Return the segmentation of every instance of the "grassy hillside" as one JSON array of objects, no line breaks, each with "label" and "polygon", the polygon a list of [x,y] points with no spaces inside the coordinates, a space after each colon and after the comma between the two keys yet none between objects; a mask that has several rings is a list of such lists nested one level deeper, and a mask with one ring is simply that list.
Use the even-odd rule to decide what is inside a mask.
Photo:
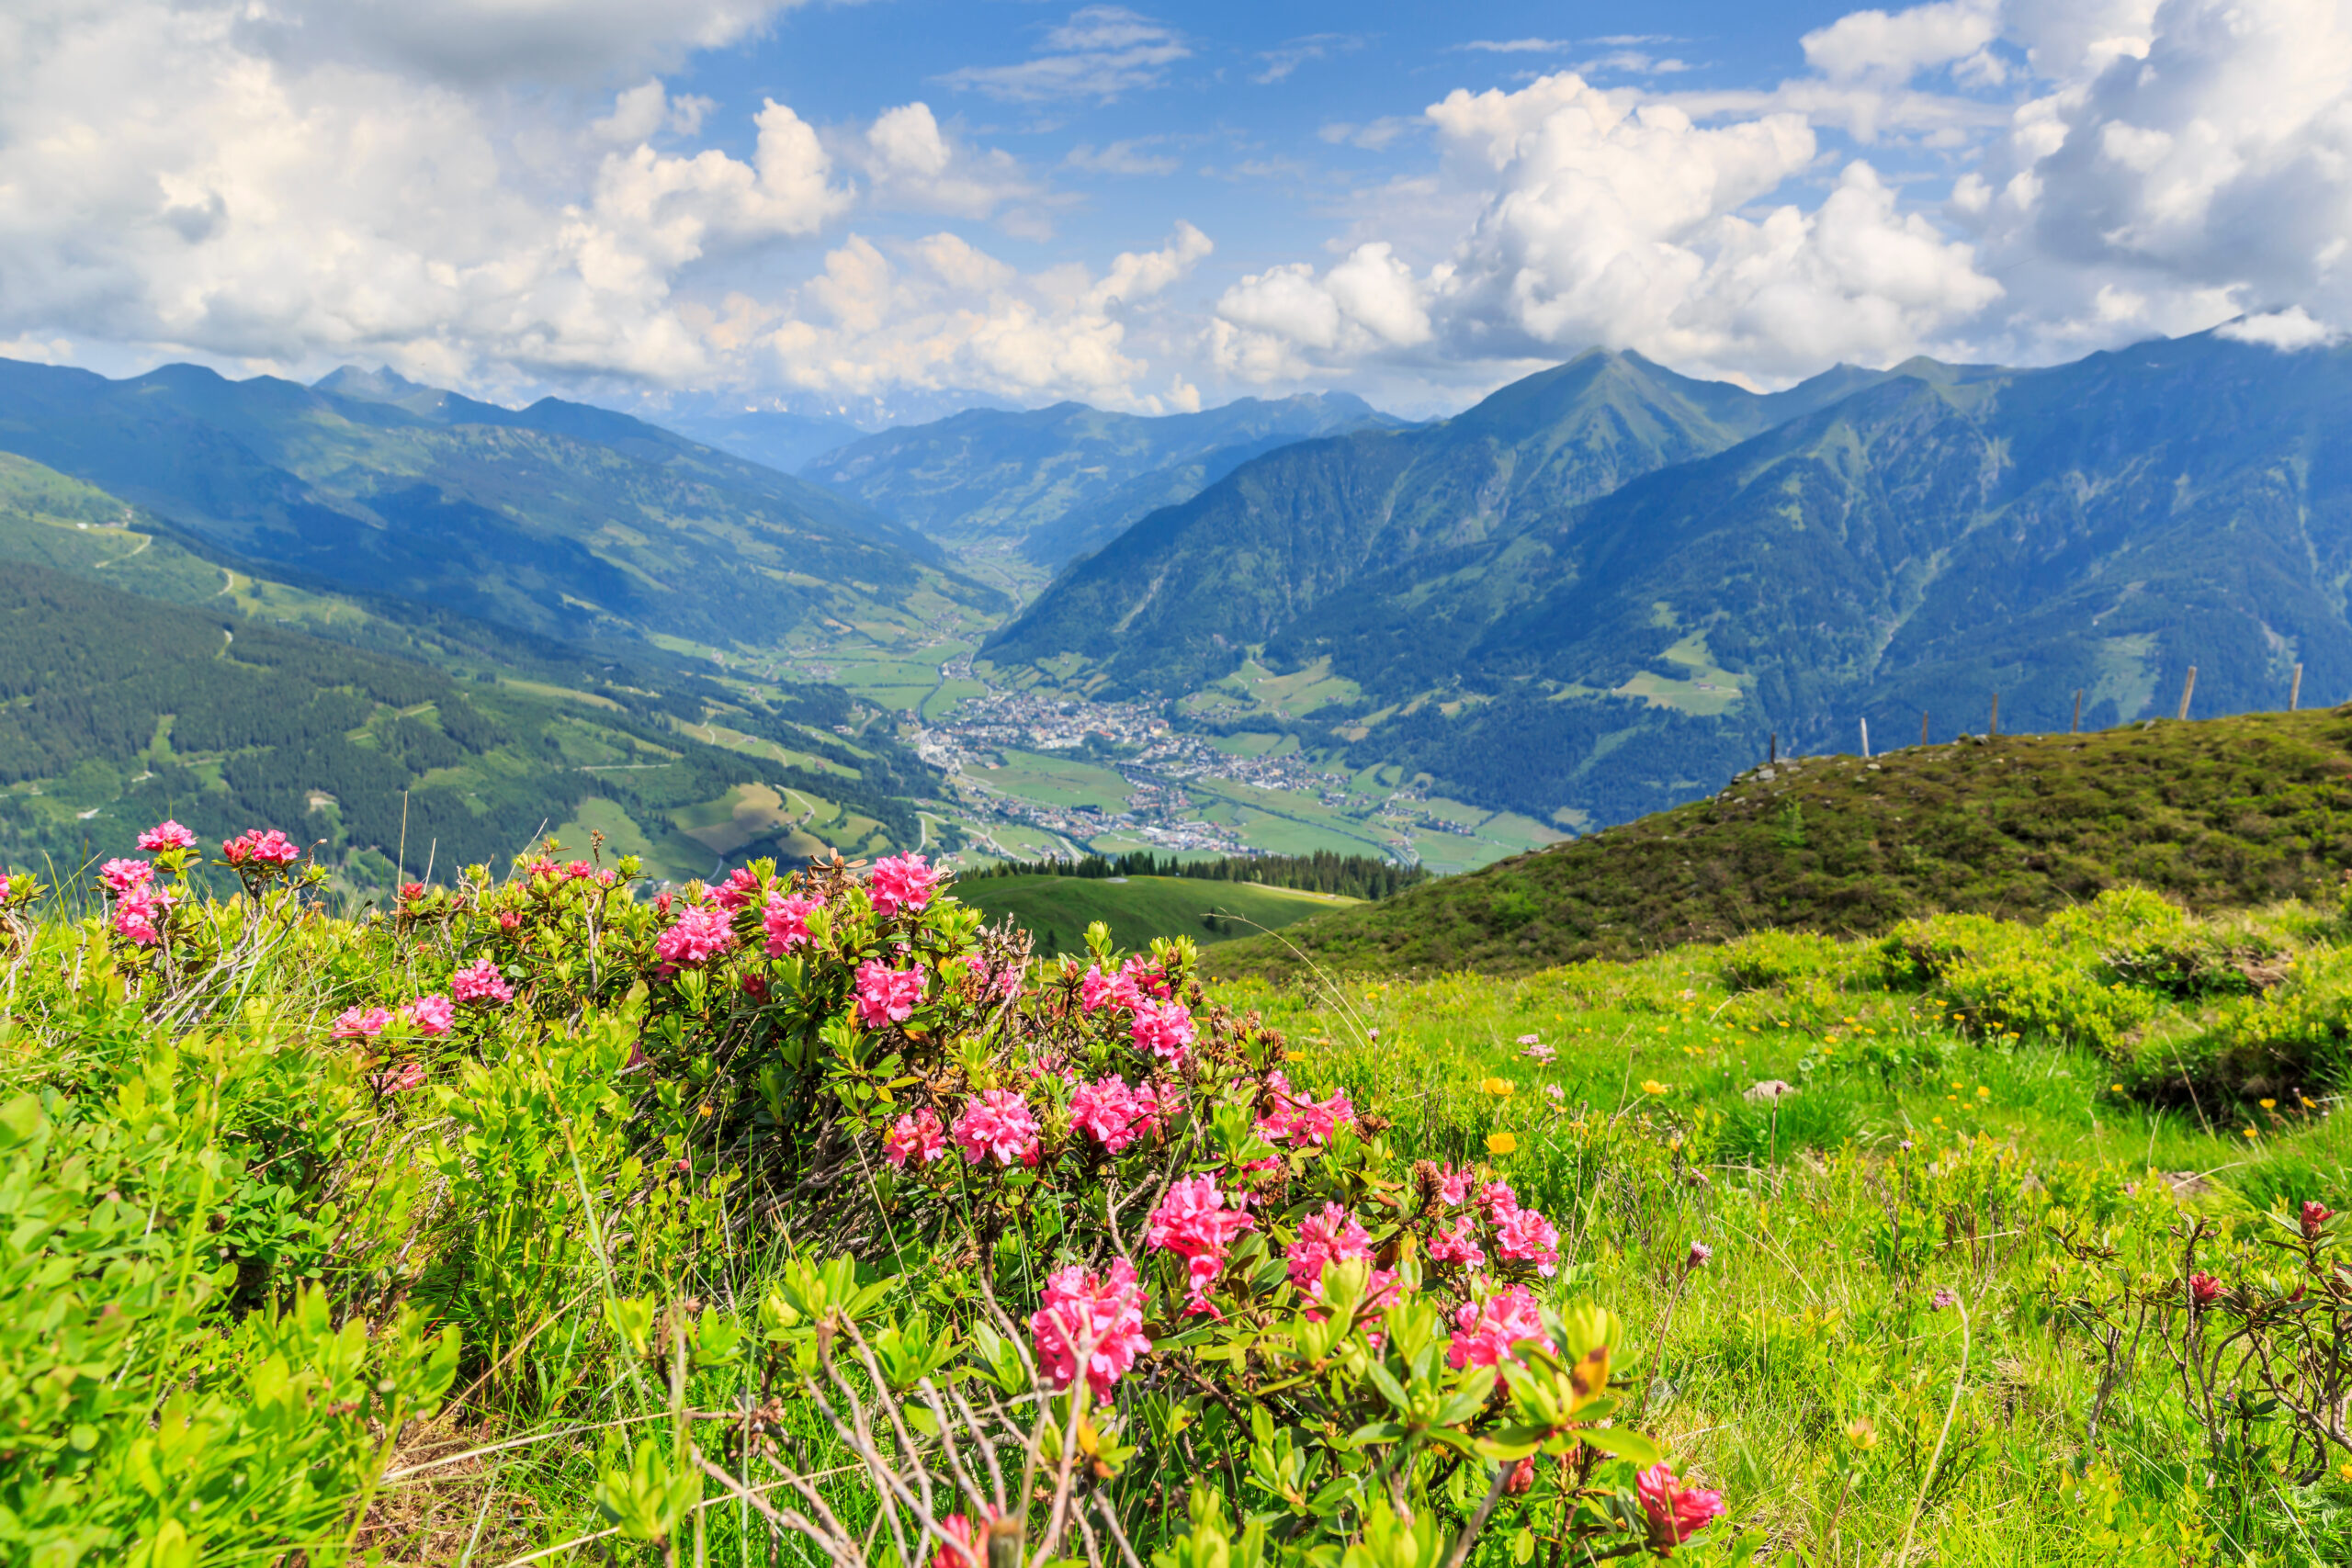
[{"label": "grassy hillside", "polygon": [[[1866,763],[1857,757],[1815,757],[1743,773],[1714,797],[1314,921],[1284,934],[1319,964],[1348,971],[1476,969],[1510,973],[1587,958],[1631,956],[1689,941],[1720,941],[1766,927],[1868,934],[1916,915],[1951,909],[2036,919],[2120,885],[2144,885],[2201,909],[2242,906],[2324,890],[2352,863],[2352,707],[2326,711],[2157,723],[2082,736],[1999,737],[1902,750]],[[1288,973],[1298,964],[1288,945],[1259,939],[1223,947],[1209,963],[1218,973]]]},{"label": "grassy hillside", "polygon": [[1035,936],[1040,950],[1048,953],[1083,952],[1085,927],[1098,919],[1110,925],[1114,945],[1145,948],[1154,937],[1189,936],[1204,946],[1228,942],[1259,927],[1279,930],[1315,915],[1352,907],[1356,900],[1287,888],[1170,876],[1138,876],[1118,879],[1047,875],[971,877],[956,884],[956,896],[994,920],[1010,915]]}]

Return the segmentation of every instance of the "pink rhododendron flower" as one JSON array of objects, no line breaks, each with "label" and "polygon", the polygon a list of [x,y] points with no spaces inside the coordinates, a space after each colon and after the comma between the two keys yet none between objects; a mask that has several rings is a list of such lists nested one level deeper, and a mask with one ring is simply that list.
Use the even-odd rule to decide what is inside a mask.
[{"label": "pink rhododendron flower", "polygon": [[1515,1348],[1532,1341],[1548,1353],[1555,1353],[1555,1347],[1544,1332],[1537,1303],[1524,1287],[1514,1287],[1479,1302],[1464,1303],[1455,1313],[1456,1330],[1450,1340],[1449,1365],[1458,1371],[1471,1366],[1498,1368],[1498,1387],[1504,1382],[1498,1366],[1506,1360],[1516,1361]]},{"label": "pink rhododendron flower", "polygon": [[884,1148],[886,1161],[895,1168],[903,1168],[910,1157],[922,1164],[928,1164],[944,1156],[946,1148],[941,1122],[933,1111],[924,1108],[898,1118],[886,1135]]},{"label": "pink rhododendron flower", "polygon": [[911,853],[877,860],[867,879],[867,893],[876,914],[885,919],[895,918],[901,910],[919,911],[927,905],[941,879],[941,874],[930,866],[922,854]]},{"label": "pink rhododendron flower", "polygon": [[1475,1221],[1466,1215],[1457,1220],[1451,1232],[1442,1232],[1430,1240],[1428,1250],[1432,1260],[1475,1269],[1482,1268],[1486,1261],[1485,1252],[1475,1238]]},{"label": "pink rhododendron flower", "polygon": [[759,895],[759,878],[747,867],[739,867],[730,873],[727,880],[713,890],[713,899],[720,908],[731,911],[746,907]]},{"label": "pink rhododendron flower", "polygon": [[1725,1511],[1720,1493],[1683,1486],[1668,1465],[1661,1462],[1638,1473],[1635,1485],[1641,1506],[1649,1519],[1653,1542],[1660,1546],[1679,1546]]},{"label": "pink rhododendron flower", "polygon": [[175,820],[169,818],[139,835],[137,844],[140,849],[150,852],[192,848],[197,840],[192,831]]},{"label": "pink rhododendron flower", "polygon": [[941,1545],[933,1555],[928,1568],[979,1568],[985,1561],[985,1540],[988,1520],[974,1522],[962,1514],[953,1514],[938,1520],[939,1527],[950,1539],[950,1543]]},{"label": "pink rhododendron flower", "polygon": [[124,894],[119,901],[113,920],[114,930],[123,938],[141,946],[156,946],[161,941],[159,919],[167,904],[150,888],[137,887]]},{"label": "pink rhododendron flower", "polygon": [[1188,1009],[1175,1002],[1156,1005],[1146,1000],[1136,1011],[1130,1032],[1136,1045],[1170,1066],[1180,1066],[1197,1034]]},{"label": "pink rhododendron flower", "polygon": [[412,1062],[370,1076],[369,1082],[379,1092],[389,1095],[411,1090],[424,1084],[426,1078],[426,1070],[421,1063]]},{"label": "pink rhododendron flower", "polygon": [[735,945],[735,936],[726,913],[718,909],[689,908],[681,911],[675,922],[656,940],[656,952],[665,963],[680,967],[695,967],[729,950]]},{"label": "pink rhododendron flower", "polygon": [[233,866],[280,867],[300,858],[300,851],[281,830],[272,829],[266,831],[254,829],[222,843],[223,857]]},{"label": "pink rhododendron flower", "polygon": [[1132,1368],[1136,1355],[1150,1348],[1151,1341],[1142,1331],[1145,1295],[1133,1265],[1124,1257],[1113,1260],[1106,1276],[1098,1276],[1075,1264],[1049,1274],[1039,1310],[1030,1319],[1038,1362],[1057,1390],[1069,1388],[1082,1370],[1095,1399],[1109,1399],[1115,1382]]},{"label": "pink rhododendron flower", "polygon": [[1467,1201],[1476,1179],[1475,1170],[1468,1168],[1455,1170],[1449,1165],[1440,1172],[1439,1196],[1447,1206],[1460,1206]]},{"label": "pink rhododendron flower", "polygon": [[2199,1308],[2210,1306],[2224,1293],[2225,1286],[2219,1279],[2208,1273],[2200,1271],[2189,1274],[2187,1283],[2191,1303]]},{"label": "pink rhododendron flower", "polygon": [[1275,1109],[1259,1121],[1255,1129],[1259,1135],[1274,1144],[1294,1143],[1303,1146],[1320,1146],[1327,1144],[1339,1127],[1354,1122],[1354,1110],[1344,1091],[1336,1091],[1326,1101],[1317,1101],[1293,1089],[1284,1074],[1278,1070],[1267,1073],[1265,1083],[1275,1098]]},{"label": "pink rhododendron flower", "polygon": [[922,969],[892,970],[876,960],[866,960],[856,970],[855,986],[860,1023],[871,1029],[906,1021],[923,998],[927,976]]},{"label": "pink rhododendron flower", "polygon": [[1552,1277],[1558,1269],[1558,1230],[1535,1210],[1521,1208],[1514,1210],[1496,1223],[1496,1253],[1504,1261],[1534,1263],[1542,1276]]},{"label": "pink rhododendron flower", "polygon": [[100,879],[108,890],[119,897],[149,884],[153,876],[153,865],[144,861],[117,858],[107,861],[100,870]]},{"label": "pink rhododendron flower", "polygon": [[448,996],[437,994],[416,997],[409,1002],[403,1010],[418,1030],[428,1036],[442,1036],[449,1032],[455,1022],[455,1004]]},{"label": "pink rhododendron flower", "polygon": [[1136,1089],[1115,1077],[1078,1084],[1071,1093],[1071,1117],[1073,1124],[1091,1134],[1114,1155],[1156,1129],[1159,1109],[1156,1096],[1148,1089]]},{"label": "pink rhododendron flower", "polygon": [[565,877],[569,880],[582,880],[590,878],[594,873],[594,869],[589,862],[579,860],[575,860],[566,863],[563,869]]},{"label": "pink rhododendron flower", "polygon": [[[1130,956],[1123,964],[1116,985],[1133,998],[1166,1001],[1173,997],[1172,986],[1162,966],[1148,955],[1138,953]],[[1135,1000],[1125,1000],[1124,1004],[1134,1008]]]},{"label": "pink rhododendron flower", "polygon": [[770,893],[763,907],[763,922],[766,936],[766,953],[773,957],[782,957],[795,947],[808,943],[810,939],[807,925],[808,914],[821,907],[821,899],[808,896]]},{"label": "pink rhododendron flower", "polygon": [[1091,1014],[1110,1000],[1114,987],[1114,982],[1102,974],[1099,965],[1091,965],[1080,983],[1080,1000],[1082,1011]]},{"label": "pink rhododendron flower", "polygon": [[2300,1226],[2306,1239],[2316,1239],[2328,1220],[2333,1217],[2333,1211],[2317,1201],[2305,1201],[2301,1205],[2299,1214]]},{"label": "pink rhododendron flower", "polygon": [[1514,1191],[1508,1182],[1498,1180],[1480,1186],[1478,1201],[1491,1222],[1498,1224],[1509,1215],[1518,1210],[1519,1204]]},{"label": "pink rhododendron flower", "polygon": [[967,1105],[954,1125],[953,1136],[969,1164],[977,1164],[992,1156],[1001,1166],[1037,1164],[1040,1156],[1039,1123],[1019,1094],[1007,1089],[980,1091]]},{"label": "pink rhododendron flower", "polygon": [[1255,1225],[1250,1216],[1237,1207],[1228,1207],[1213,1177],[1205,1174],[1172,1183],[1164,1199],[1148,1222],[1146,1239],[1153,1247],[1174,1252],[1186,1260],[1189,1282],[1187,1311],[1209,1310],[1206,1296],[1222,1267],[1233,1237]]},{"label": "pink rhododendron flower", "polygon": [[503,1005],[513,1001],[514,992],[499,968],[488,956],[482,956],[473,964],[454,974],[451,980],[451,994],[457,1002]]},{"label": "pink rhododendron flower", "polygon": [[370,1038],[380,1034],[391,1021],[391,1013],[381,1007],[363,1008],[355,1006],[338,1016],[333,1027],[333,1037],[339,1039]]},{"label": "pink rhododendron flower", "polygon": [[1371,1255],[1369,1233],[1348,1208],[1337,1202],[1327,1202],[1323,1210],[1301,1222],[1296,1237],[1283,1254],[1292,1285],[1310,1294],[1319,1294],[1320,1278],[1327,1263],[1368,1258]]}]

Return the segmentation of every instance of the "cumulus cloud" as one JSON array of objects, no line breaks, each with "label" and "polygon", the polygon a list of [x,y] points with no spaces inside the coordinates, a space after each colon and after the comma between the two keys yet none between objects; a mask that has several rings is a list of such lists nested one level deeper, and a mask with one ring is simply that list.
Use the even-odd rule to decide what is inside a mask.
[{"label": "cumulus cloud", "polygon": [[1427,111],[1455,182],[1480,191],[1476,218],[1444,258],[1416,276],[1387,242],[1363,244],[1323,274],[1296,265],[1245,278],[1220,299],[1213,347],[1223,368],[1249,379],[1298,376],[1386,349],[1438,350],[1453,358],[1519,360],[1559,355],[1595,344],[1634,348],[1683,367],[1770,376],[1802,374],[1829,357],[1897,357],[1999,297],[2000,286],[1975,269],[1972,249],[1898,207],[1897,192],[1865,162],[1849,162],[1816,208],[1752,206],[1814,164],[1819,143],[1803,117],[1787,112],[1706,126],[1677,107],[1561,73],[1512,93],[1457,91]]},{"label": "cumulus cloud", "polygon": [[2314,347],[2328,346],[2341,340],[2342,333],[2313,318],[2300,306],[2274,312],[2234,319],[2217,329],[2218,335],[2238,341],[2257,344],[2290,353]]},{"label": "cumulus cloud", "polygon": [[1159,85],[1169,66],[1190,57],[1193,50],[1173,28],[1119,6],[1095,6],[1082,8],[1046,34],[1044,50],[1024,62],[997,66],[967,66],[946,73],[940,79],[950,86],[975,90],[1003,101],[1031,103],[1075,99],[1109,102],[1136,90]]},{"label": "cumulus cloud", "polygon": [[[51,9],[0,12],[0,354],[54,359],[78,341],[305,373],[342,359],[382,360],[422,378],[489,390],[536,380],[619,378],[656,385],[789,382],[882,388],[901,373],[928,387],[958,367],[1002,396],[1081,395],[1130,403],[1149,365],[1124,345],[1126,318],[1206,253],[1207,240],[1187,226],[1162,249],[1120,255],[1100,277],[1069,265],[1026,276],[948,233],[910,243],[902,254],[838,231],[860,209],[1013,220],[1055,198],[1005,153],[972,144],[920,101],[886,109],[868,123],[818,127],[773,99],[750,117],[751,147],[740,152],[694,145],[715,107],[639,73],[670,50],[741,35],[775,6],[676,6],[668,33],[649,31],[650,8],[488,0],[482,17],[521,37],[559,12],[599,36],[600,60],[628,85],[580,113],[569,141],[541,121],[517,140],[508,96],[424,70],[392,44],[345,57],[313,37],[297,51],[231,0],[58,0]],[[343,45],[390,21],[360,6],[344,19]],[[797,340],[822,348],[814,368],[780,350]],[[861,299],[877,297],[910,312],[869,319]],[[837,367],[863,353],[871,364],[855,378]],[[771,281],[816,270],[804,287]]]},{"label": "cumulus cloud", "polygon": [[1998,0],[1940,0],[1893,14],[1873,8],[1849,13],[1830,25],[1804,35],[1800,42],[1809,63],[1835,82],[1873,77],[1906,83],[1921,72],[1957,65],[1975,80],[1997,85],[2007,69],[1989,48],[2002,30]]}]

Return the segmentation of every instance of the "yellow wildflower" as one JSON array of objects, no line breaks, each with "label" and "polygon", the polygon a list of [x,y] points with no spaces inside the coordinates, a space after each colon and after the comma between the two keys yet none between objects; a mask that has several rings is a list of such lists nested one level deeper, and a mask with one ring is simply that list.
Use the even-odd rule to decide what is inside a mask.
[{"label": "yellow wildflower", "polygon": [[1489,1134],[1487,1140],[1487,1147],[1490,1156],[1500,1157],[1512,1154],[1517,1149],[1517,1141],[1514,1134],[1507,1131],[1498,1131]]},{"label": "yellow wildflower", "polygon": [[1645,1094],[1655,1096],[1668,1093],[1670,1087],[1654,1079],[1643,1081],[1640,1087]]},{"label": "yellow wildflower", "polygon": [[2276,1109],[2276,1099],[2265,1098],[2258,1101],[2259,1106],[2265,1110]]},{"label": "yellow wildflower", "polygon": [[1514,1091],[1514,1084],[1498,1077],[1489,1077],[1482,1081],[1480,1088],[1483,1093],[1498,1098],[1509,1098]]}]

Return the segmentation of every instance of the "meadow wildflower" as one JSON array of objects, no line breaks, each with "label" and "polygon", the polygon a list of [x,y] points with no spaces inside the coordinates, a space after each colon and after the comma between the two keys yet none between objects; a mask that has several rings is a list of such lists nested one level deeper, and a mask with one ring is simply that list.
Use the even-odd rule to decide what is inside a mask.
[{"label": "meadow wildflower", "polygon": [[168,818],[138,835],[137,845],[142,851],[154,852],[192,848],[197,840],[192,831],[174,819]]},{"label": "meadow wildflower", "polygon": [[1146,1237],[1150,1246],[1177,1254],[1185,1261],[1189,1281],[1187,1311],[1208,1310],[1206,1296],[1223,1265],[1233,1238],[1254,1226],[1253,1218],[1238,1207],[1227,1205],[1227,1195],[1220,1191],[1213,1175],[1204,1175],[1174,1182],[1148,1222]]},{"label": "meadow wildflower", "polygon": [[1653,1540],[1662,1547],[1679,1546],[1725,1511],[1720,1493],[1690,1487],[1680,1483],[1668,1466],[1662,1461],[1640,1472],[1636,1481],[1637,1496],[1651,1526]]},{"label": "meadow wildflower", "polygon": [[867,893],[876,915],[886,919],[894,918],[903,911],[920,911],[928,904],[942,876],[921,854],[911,853],[882,859],[874,865],[867,878]]},{"label": "meadow wildflower", "polygon": [[859,965],[854,978],[859,1021],[867,1028],[881,1028],[889,1023],[905,1021],[923,998],[927,979],[922,969],[894,970],[876,960],[866,960]]},{"label": "meadow wildflower", "polygon": [[1142,1332],[1145,1295],[1133,1265],[1125,1258],[1115,1258],[1103,1276],[1072,1264],[1048,1275],[1040,1308],[1030,1320],[1038,1362],[1057,1390],[1069,1389],[1082,1371],[1095,1399],[1109,1399],[1117,1382],[1131,1369],[1137,1355],[1151,1348],[1151,1340]]},{"label": "meadow wildflower", "polygon": [[903,1168],[910,1158],[922,1164],[928,1164],[944,1156],[946,1147],[941,1122],[934,1111],[925,1108],[899,1117],[885,1135],[884,1151],[886,1161],[894,1168]]},{"label": "meadow wildflower", "polygon": [[970,1165],[992,1156],[1000,1166],[1035,1166],[1040,1155],[1039,1123],[1019,1094],[1011,1089],[989,1089],[978,1094],[954,1123],[953,1137]]}]

